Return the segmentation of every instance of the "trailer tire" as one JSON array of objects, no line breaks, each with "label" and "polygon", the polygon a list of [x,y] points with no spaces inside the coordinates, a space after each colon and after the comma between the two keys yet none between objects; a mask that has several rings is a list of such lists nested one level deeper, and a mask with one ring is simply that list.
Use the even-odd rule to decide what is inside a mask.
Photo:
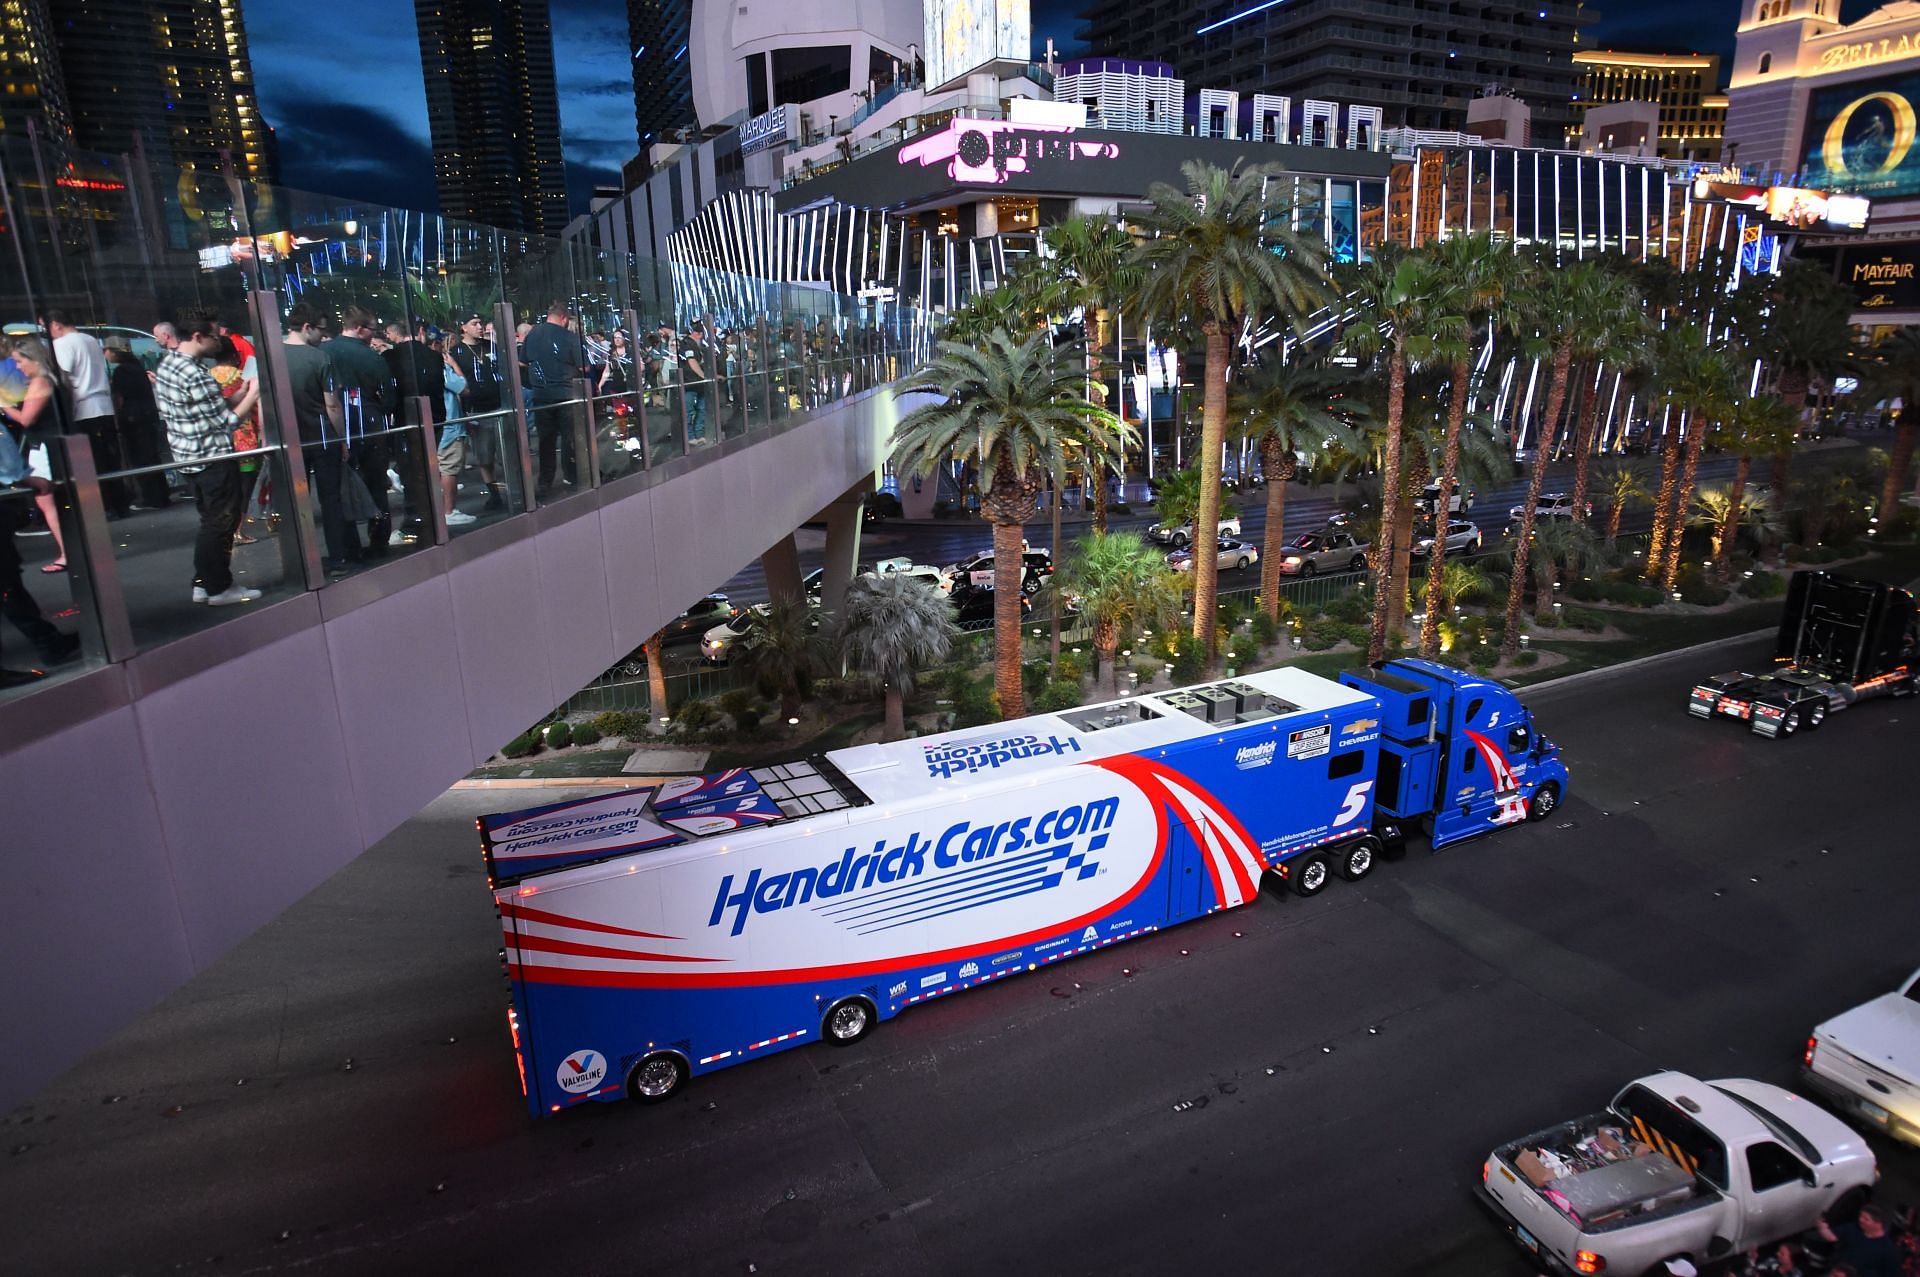
[{"label": "trailer tire", "polygon": [[1805,725],[1809,731],[1818,730],[1822,724],[1827,714],[1827,708],[1824,703],[1816,701],[1804,711],[1806,721]]},{"label": "trailer tire", "polygon": [[1798,730],[1800,715],[1798,711],[1792,711],[1781,716],[1779,729],[1776,738],[1784,740],[1794,734]]},{"label": "trailer tire", "polygon": [[1527,821],[1537,822],[1545,819],[1559,808],[1559,786],[1557,782],[1550,781],[1539,786],[1528,800],[1526,809]]},{"label": "trailer tire", "polygon": [[689,1072],[686,1060],[676,1052],[651,1052],[636,1063],[627,1078],[627,1093],[634,1102],[645,1104],[660,1103],[678,1094],[688,1080]]},{"label": "trailer tire", "polygon": [[1361,880],[1370,874],[1376,866],[1382,851],[1380,844],[1373,836],[1367,835],[1339,849],[1337,871],[1342,878],[1350,882]]},{"label": "trailer tire", "polygon": [[1330,881],[1331,873],[1324,855],[1314,854],[1298,861],[1290,879],[1295,894],[1302,897],[1315,896],[1324,890]]},{"label": "trailer tire", "polygon": [[873,1004],[863,997],[856,996],[840,1000],[829,1008],[822,1020],[821,1037],[834,1046],[849,1046],[859,1041],[870,1033],[879,1019]]}]

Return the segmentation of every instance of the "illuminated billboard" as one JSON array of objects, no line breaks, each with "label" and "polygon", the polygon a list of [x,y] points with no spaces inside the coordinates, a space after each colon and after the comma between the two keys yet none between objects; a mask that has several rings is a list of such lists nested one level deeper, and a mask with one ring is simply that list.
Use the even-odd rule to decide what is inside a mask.
[{"label": "illuminated billboard", "polygon": [[1827,190],[1844,191],[1880,198],[1920,194],[1920,151],[1915,151],[1916,102],[1920,102],[1920,72],[1911,72],[1883,79],[1817,90],[1809,97],[1807,129],[1803,141],[1802,165],[1807,185]]},{"label": "illuminated billboard", "polygon": [[926,82],[929,87],[937,87],[997,58],[1028,62],[1031,54],[1030,12],[1028,0],[925,0],[923,8]]}]

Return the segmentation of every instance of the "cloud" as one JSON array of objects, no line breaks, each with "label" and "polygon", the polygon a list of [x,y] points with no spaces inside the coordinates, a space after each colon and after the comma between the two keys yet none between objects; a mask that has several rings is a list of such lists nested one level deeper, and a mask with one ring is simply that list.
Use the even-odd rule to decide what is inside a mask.
[{"label": "cloud", "polygon": [[394,117],[356,102],[311,97],[284,99],[288,109],[277,128],[283,183],[291,188],[427,211],[438,209],[430,145],[407,132]]}]

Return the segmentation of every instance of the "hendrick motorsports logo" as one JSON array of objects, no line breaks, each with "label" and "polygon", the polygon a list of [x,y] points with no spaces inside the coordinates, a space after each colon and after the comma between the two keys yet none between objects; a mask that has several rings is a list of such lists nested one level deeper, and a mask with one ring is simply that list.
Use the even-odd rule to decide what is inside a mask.
[{"label": "hendrick motorsports logo", "polygon": [[1277,741],[1269,740],[1260,744],[1242,747],[1235,753],[1235,766],[1243,771],[1268,765],[1276,755]]},{"label": "hendrick motorsports logo", "polygon": [[583,1050],[571,1053],[563,1060],[556,1073],[556,1081],[563,1091],[576,1094],[591,1091],[600,1085],[607,1073],[607,1058],[595,1050]]},{"label": "hendrick motorsports logo", "polygon": [[1045,757],[1080,751],[1081,745],[1077,739],[1052,736],[1045,738],[1032,734],[1011,737],[923,746],[930,776],[940,778],[998,768],[1004,764],[1034,757]]}]

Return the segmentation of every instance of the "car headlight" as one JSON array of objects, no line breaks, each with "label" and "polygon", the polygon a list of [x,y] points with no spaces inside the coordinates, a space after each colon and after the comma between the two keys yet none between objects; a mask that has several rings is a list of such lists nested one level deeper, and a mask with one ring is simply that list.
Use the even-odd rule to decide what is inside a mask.
[{"label": "car headlight", "polygon": [[1297,565],[1302,562],[1301,556],[1296,554],[1290,554],[1283,557],[1284,563]]}]

